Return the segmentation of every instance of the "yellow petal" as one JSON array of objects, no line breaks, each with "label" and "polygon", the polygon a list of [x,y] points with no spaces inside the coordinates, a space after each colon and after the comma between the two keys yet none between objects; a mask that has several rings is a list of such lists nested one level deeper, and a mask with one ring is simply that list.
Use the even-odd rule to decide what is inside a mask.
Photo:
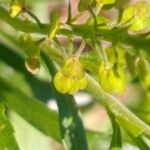
[{"label": "yellow petal", "polygon": [[70,88],[68,89],[68,93],[71,94],[73,94],[79,91],[80,87],[80,81],[76,79],[70,79],[72,78],[69,79],[70,83]]},{"label": "yellow petal", "polygon": [[87,79],[85,75],[80,81],[80,89],[82,90],[86,88],[87,84]]},{"label": "yellow petal", "polygon": [[76,57],[72,57],[68,59],[65,63],[62,69],[62,73],[68,78],[80,79],[84,76],[84,72],[81,64],[78,58]]},{"label": "yellow petal", "polygon": [[55,76],[53,81],[54,83],[55,88],[61,93],[67,93],[69,88],[70,88],[70,80],[65,77],[60,70],[59,72],[57,72]]},{"label": "yellow petal", "polygon": [[110,71],[110,73],[109,80],[111,88],[112,88],[112,92],[115,93],[122,94],[124,92],[125,88],[125,83],[126,79],[125,81],[125,75],[124,71],[119,68],[117,68],[117,75],[113,69]]},{"label": "yellow petal", "polygon": [[10,15],[11,17],[15,17],[19,15],[19,14],[22,10],[22,6],[19,4],[12,4],[10,7]]}]

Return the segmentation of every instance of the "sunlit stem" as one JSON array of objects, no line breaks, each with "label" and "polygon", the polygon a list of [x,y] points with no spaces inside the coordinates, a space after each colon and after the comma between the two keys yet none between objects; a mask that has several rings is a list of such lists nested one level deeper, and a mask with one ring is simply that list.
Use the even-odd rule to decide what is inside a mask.
[{"label": "sunlit stem", "polygon": [[118,49],[116,45],[116,43],[113,43],[114,50],[115,54],[115,59],[117,64],[118,58]]},{"label": "sunlit stem", "polygon": [[41,38],[35,41],[35,44],[38,45],[45,41],[47,39],[44,37],[42,38]]},{"label": "sunlit stem", "polygon": [[64,59],[68,59],[68,56],[64,47],[62,47],[62,50]]},{"label": "sunlit stem", "polygon": [[96,13],[95,11],[96,16],[99,15],[100,12],[103,6],[103,4],[99,5],[98,6],[96,9]]},{"label": "sunlit stem", "polygon": [[[52,42],[56,45],[57,43],[60,47],[61,50],[62,48],[63,58],[66,59],[68,58],[68,56],[65,49],[60,43],[57,38],[54,38],[55,41],[51,40],[51,42]],[[55,42],[56,42],[56,43],[55,44]]]},{"label": "sunlit stem", "polygon": [[71,21],[74,22],[84,14],[86,12],[82,12],[73,17]]},{"label": "sunlit stem", "polygon": [[100,49],[101,51],[102,56],[103,58],[104,64],[107,68],[109,65],[108,58],[106,52],[103,47],[102,45]]},{"label": "sunlit stem", "polygon": [[70,26],[72,17],[71,10],[71,4],[70,0],[69,1],[68,11],[68,15],[67,24],[69,24]]},{"label": "sunlit stem", "polygon": [[36,21],[40,28],[41,30],[43,26],[43,25],[35,14],[32,13],[28,8],[24,7],[23,8],[23,12],[25,12],[30,16]]},{"label": "sunlit stem", "polygon": [[93,18],[94,20],[95,28],[97,28],[97,22],[96,15],[91,7],[89,5],[88,11],[89,9],[89,12]]},{"label": "sunlit stem", "polygon": [[71,36],[69,39],[69,44],[68,45],[69,49],[68,56],[72,55],[74,47],[73,42],[73,38]]},{"label": "sunlit stem", "polygon": [[75,56],[79,58],[81,54],[84,49],[86,44],[85,41],[82,41],[82,42],[78,50],[75,54]]}]

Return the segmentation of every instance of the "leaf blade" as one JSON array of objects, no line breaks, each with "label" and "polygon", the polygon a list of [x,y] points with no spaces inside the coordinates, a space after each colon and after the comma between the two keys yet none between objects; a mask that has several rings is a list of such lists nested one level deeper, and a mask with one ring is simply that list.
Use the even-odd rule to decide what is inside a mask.
[{"label": "leaf blade", "polygon": [[0,104],[0,149],[8,149],[19,150],[19,148],[15,139],[14,135],[14,131],[9,121],[9,119],[8,121],[5,115],[5,108],[3,104],[1,102]]}]

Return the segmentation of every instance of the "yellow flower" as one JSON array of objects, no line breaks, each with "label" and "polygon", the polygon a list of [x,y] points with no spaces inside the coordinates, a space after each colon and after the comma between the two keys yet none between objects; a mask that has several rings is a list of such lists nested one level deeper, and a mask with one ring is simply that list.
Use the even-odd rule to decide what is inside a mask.
[{"label": "yellow flower", "polygon": [[85,88],[86,88],[87,83],[87,79],[84,72],[81,64],[78,58],[74,57],[71,57],[71,58],[67,60],[61,70],[57,72],[54,78],[54,84],[56,89],[61,93],[66,93],[73,94],[80,90],[84,89]]}]

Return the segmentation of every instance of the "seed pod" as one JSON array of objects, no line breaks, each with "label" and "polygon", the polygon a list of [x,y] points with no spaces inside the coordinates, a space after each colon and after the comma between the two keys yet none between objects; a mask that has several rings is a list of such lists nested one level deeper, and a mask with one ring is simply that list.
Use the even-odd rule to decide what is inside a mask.
[{"label": "seed pod", "polygon": [[24,5],[24,0],[12,0],[10,4],[10,15],[11,17],[15,17],[19,15],[21,12]]},{"label": "seed pod", "polygon": [[32,37],[29,35],[21,35],[19,39],[20,45],[27,56],[27,58],[25,62],[26,69],[33,74],[37,74],[39,72],[40,68],[40,49],[38,44],[36,44]]},{"label": "seed pod", "polygon": [[81,64],[80,63],[79,59],[75,57],[71,57],[73,58],[68,59],[65,63],[61,70],[57,72],[54,78],[54,84],[56,89],[61,93],[66,93],[73,94],[80,90],[84,89],[85,88],[86,88],[87,83],[87,79],[84,72]]}]

